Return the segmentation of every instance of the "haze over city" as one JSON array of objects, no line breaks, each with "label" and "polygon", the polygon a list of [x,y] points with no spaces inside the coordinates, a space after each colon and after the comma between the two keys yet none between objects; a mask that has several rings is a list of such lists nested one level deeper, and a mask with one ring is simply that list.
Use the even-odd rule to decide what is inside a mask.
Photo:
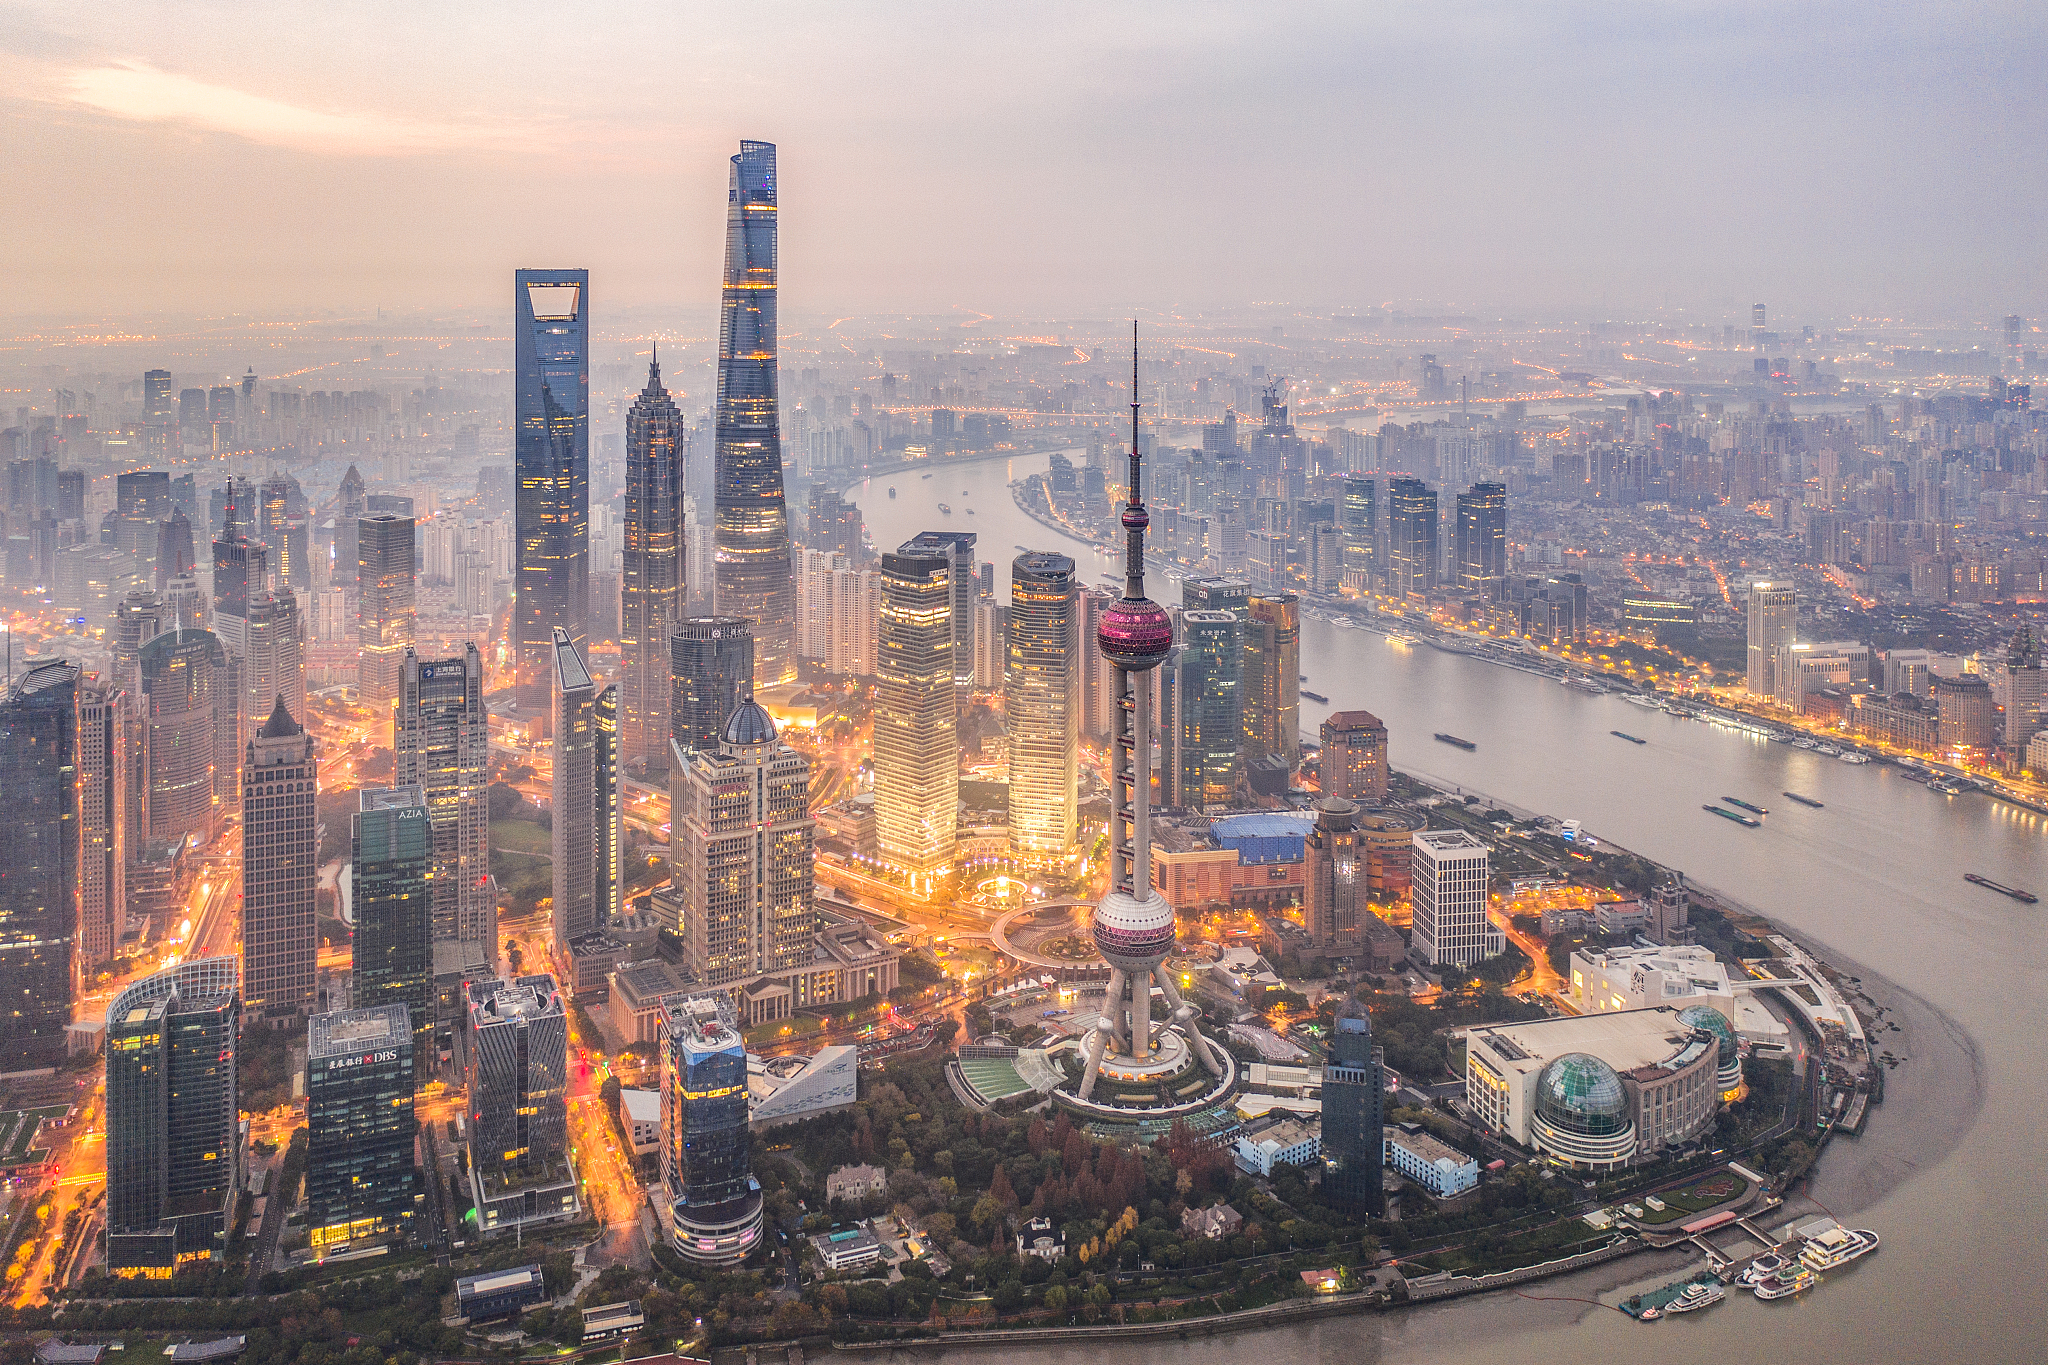
[{"label": "haze over city", "polygon": [[1808,314],[1953,320],[1974,312],[2039,311],[2044,167],[2025,151],[2048,131],[2038,85],[2048,27],[2030,4],[1616,4],[1045,5],[987,10],[947,5],[579,6],[287,5],[11,3],[0,26],[12,281],[0,314],[46,319],[314,309],[496,307],[511,266],[570,259],[593,269],[607,311],[699,309],[720,238],[721,148],[746,135],[779,142],[787,187],[784,277],[794,308],[874,312],[980,309],[1037,313],[1286,301],[1313,308],[1381,304],[1617,315],[1729,316],[1756,297]]}]

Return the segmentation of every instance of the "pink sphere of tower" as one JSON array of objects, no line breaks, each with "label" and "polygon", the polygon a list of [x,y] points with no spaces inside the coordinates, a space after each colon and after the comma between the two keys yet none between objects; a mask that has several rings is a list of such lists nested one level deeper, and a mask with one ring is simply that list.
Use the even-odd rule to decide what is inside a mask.
[{"label": "pink sphere of tower", "polygon": [[1150,670],[1165,660],[1173,645],[1172,622],[1165,609],[1148,599],[1120,598],[1105,608],[1099,619],[1098,642],[1103,654],[1114,666],[1135,672]]}]

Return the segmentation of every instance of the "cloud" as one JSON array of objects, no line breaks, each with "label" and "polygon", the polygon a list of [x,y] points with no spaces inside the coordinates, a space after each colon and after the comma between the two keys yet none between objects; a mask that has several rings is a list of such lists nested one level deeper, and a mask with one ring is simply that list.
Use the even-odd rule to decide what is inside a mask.
[{"label": "cloud", "polygon": [[499,144],[507,138],[510,130],[390,118],[376,113],[332,112],[305,107],[163,71],[142,62],[127,61],[71,71],[64,81],[72,101],[115,117],[145,122],[167,122],[237,136],[262,144],[337,155],[377,156],[422,154]]}]

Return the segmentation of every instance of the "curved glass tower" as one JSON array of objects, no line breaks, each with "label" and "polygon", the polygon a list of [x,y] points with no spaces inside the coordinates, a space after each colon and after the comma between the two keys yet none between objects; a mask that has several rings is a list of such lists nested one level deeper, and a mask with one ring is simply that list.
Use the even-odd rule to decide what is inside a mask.
[{"label": "curved glass tower", "polygon": [[544,714],[552,702],[553,632],[562,628],[580,650],[585,646],[585,623],[589,616],[588,271],[583,269],[522,269],[515,272],[516,561],[514,631],[517,647],[517,699],[525,716]]},{"label": "curved glass tower", "polygon": [[787,514],[782,478],[777,381],[775,147],[772,143],[745,141],[732,161],[721,316],[716,428],[714,605],[716,614],[746,618],[754,623],[756,685],[772,685],[795,677],[794,621],[796,617]]}]

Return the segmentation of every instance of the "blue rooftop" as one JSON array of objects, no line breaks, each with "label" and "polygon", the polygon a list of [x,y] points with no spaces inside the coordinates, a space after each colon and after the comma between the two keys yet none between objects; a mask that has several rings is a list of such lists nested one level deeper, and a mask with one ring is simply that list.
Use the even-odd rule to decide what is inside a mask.
[{"label": "blue rooftop", "polygon": [[1236,851],[1241,866],[1299,861],[1303,856],[1305,838],[1314,825],[1313,814],[1259,812],[1222,817],[1212,822],[1211,830],[1220,845]]}]

